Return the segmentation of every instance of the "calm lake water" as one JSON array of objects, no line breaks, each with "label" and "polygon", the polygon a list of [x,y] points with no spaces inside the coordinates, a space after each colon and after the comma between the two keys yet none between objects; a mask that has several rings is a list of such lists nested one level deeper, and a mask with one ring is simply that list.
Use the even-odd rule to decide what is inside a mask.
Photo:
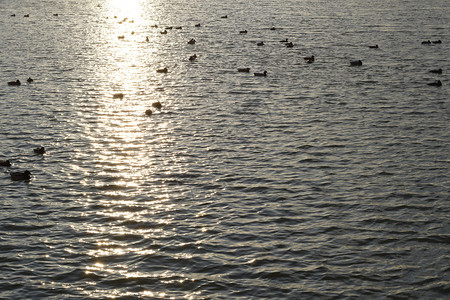
[{"label": "calm lake water", "polygon": [[[0,0],[0,160],[11,159],[12,167],[0,167],[0,299],[136,299],[140,298],[207,299],[445,299],[450,292],[450,129],[450,46],[450,2],[445,0],[320,1],[138,0]],[[31,181],[11,181],[9,172],[31,170]],[[47,148],[44,156],[32,152],[38,145]],[[351,60],[362,60],[363,66],[350,67]],[[7,82],[20,79],[22,86],[9,86]],[[314,63],[306,63],[303,57],[315,55]],[[291,49],[279,41],[286,39],[294,43]],[[427,85],[436,80],[443,82],[441,87]],[[267,70],[267,78],[252,75]],[[151,105],[158,100],[163,105],[160,110]],[[236,72],[238,68],[251,68],[249,73]],[[441,67],[442,75],[428,72]],[[423,45],[426,40],[443,42]],[[168,73],[156,72],[166,66]]]}]

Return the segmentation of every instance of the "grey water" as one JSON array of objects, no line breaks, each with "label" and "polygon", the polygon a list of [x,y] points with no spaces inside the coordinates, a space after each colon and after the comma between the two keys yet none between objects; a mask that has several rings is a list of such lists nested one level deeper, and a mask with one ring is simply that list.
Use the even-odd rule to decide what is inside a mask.
[{"label": "grey water", "polygon": [[[450,94],[450,1],[393,0],[367,1],[359,0],[193,1],[129,0],[0,0],[0,160],[10,159],[12,167],[0,167],[0,299],[445,299],[450,292],[450,171]],[[30,170],[30,181],[12,181],[9,173]],[[46,154],[35,154],[32,149],[44,145]],[[352,60],[362,60],[362,66],[350,67]],[[315,55],[315,62],[307,63],[303,57]],[[6,83],[20,79],[21,86],[10,86]],[[255,77],[253,73],[267,71],[267,77]],[[279,41],[287,39],[293,43],[292,49]],[[440,79],[442,87],[427,85]],[[237,68],[251,68],[249,73],[238,72]],[[442,75],[428,72],[441,67]],[[151,106],[159,100],[162,109]],[[167,67],[167,74],[155,71]],[[429,40],[443,43],[421,44]]]}]

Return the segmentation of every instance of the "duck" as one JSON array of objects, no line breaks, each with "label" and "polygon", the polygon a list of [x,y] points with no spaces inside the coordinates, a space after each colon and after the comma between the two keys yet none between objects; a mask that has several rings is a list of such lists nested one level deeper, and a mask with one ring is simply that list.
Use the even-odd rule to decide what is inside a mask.
[{"label": "duck", "polygon": [[291,42],[287,42],[286,45],[287,48],[291,48],[295,45]]},{"label": "duck", "polygon": [[14,14],[9,15],[12,17],[13,17],[17,16]]},{"label": "duck", "polygon": [[304,57],[304,58],[305,61],[309,61],[314,62],[315,61],[315,57],[316,56],[312,55],[309,57]]},{"label": "duck", "polygon": [[150,41],[148,35],[146,38],[146,42],[149,42]]},{"label": "duck", "polygon": [[435,86],[439,87],[443,85],[442,84],[440,80],[439,80],[434,81],[436,82],[428,83],[429,86]]},{"label": "duck", "polygon": [[151,25],[152,28],[158,28],[158,25],[154,24],[156,25]]},{"label": "duck", "polygon": [[258,41],[257,46],[264,46],[264,42],[259,42]]},{"label": "duck", "polygon": [[281,43],[288,43],[288,38],[287,38],[283,40],[278,41]]},{"label": "duck", "polygon": [[168,73],[168,69],[166,66],[165,68],[159,69],[157,69],[157,72],[160,73]]},{"label": "duck", "polygon": [[223,19],[229,18],[227,17],[229,16],[225,15],[220,17]]},{"label": "duck", "polygon": [[433,44],[441,44],[442,42],[440,39],[436,41],[432,41]]},{"label": "duck", "polygon": [[370,47],[368,48],[377,49],[379,48],[377,43],[376,45],[375,45],[368,46]]},{"label": "duck", "polygon": [[179,26],[175,27],[175,29],[180,30],[182,29],[182,26]]},{"label": "duck", "polygon": [[261,73],[254,73],[254,76],[262,77],[266,77],[267,75],[267,71],[265,71]]},{"label": "duck", "polygon": [[173,28],[173,26],[168,26],[164,28],[167,30],[172,30]]},{"label": "duck", "polygon": [[271,27],[270,30],[276,30],[276,28],[275,27]]},{"label": "duck", "polygon": [[238,34],[245,34],[249,32],[247,30],[243,30],[238,32],[240,33]]},{"label": "duck", "polygon": [[0,160],[0,166],[5,167],[10,167],[11,165],[11,164],[10,160]]},{"label": "duck", "polygon": [[195,24],[195,27],[201,27],[201,23],[197,23],[199,24]]},{"label": "duck", "polygon": [[131,35],[134,35],[136,33],[133,31],[132,30]]},{"label": "duck", "polygon": [[30,76],[27,80],[28,83],[30,83],[34,81]]},{"label": "duck", "polygon": [[249,73],[250,72],[250,68],[238,68],[238,70],[237,68],[238,72],[242,72]]},{"label": "duck", "polygon": [[29,14],[25,14],[24,17],[29,17]]},{"label": "duck", "polygon": [[42,147],[40,147],[33,149],[34,153],[39,154],[45,154],[46,152],[45,148],[41,146]]},{"label": "duck", "polygon": [[442,74],[442,69],[440,68],[438,69],[431,70],[428,72],[438,74]]},{"label": "duck", "polygon": [[431,41],[429,40],[425,41],[422,41],[422,44],[431,44]]},{"label": "duck", "polygon": [[118,36],[118,39],[125,39],[125,36],[123,34],[122,36]]},{"label": "duck", "polygon": [[355,60],[357,61],[352,61],[350,62],[350,66],[362,66],[362,61],[360,60]]},{"label": "duck", "polygon": [[192,39],[188,41],[188,44],[193,45],[196,43],[196,40],[192,38]]},{"label": "duck", "polygon": [[21,84],[20,80],[15,80],[17,81],[12,81],[8,82],[8,85],[13,86],[20,86]]},{"label": "duck", "polygon": [[151,116],[153,112],[152,111],[151,109],[147,109],[145,112],[145,113],[147,116]]},{"label": "duck", "polygon": [[189,61],[193,61],[196,60],[197,56],[195,53],[194,55],[193,55],[189,57]]},{"label": "duck", "polygon": [[310,64],[314,62],[314,59],[310,59],[306,60],[306,63]]},{"label": "duck", "polygon": [[18,172],[10,173],[11,180],[16,181],[25,181],[30,180],[31,176],[31,172],[27,170],[23,172]]},{"label": "duck", "polygon": [[158,101],[152,103],[152,107],[154,107],[159,110],[162,108],[162,104]]},{"label": "duck", "polygon": [[165,30],[163,31],[159,32],[162,34],[167,34],[167,30]]},{"label": "duck", "polygon": [[122,93],[117,93],[113,95],[113,99],[123,99],[124,98],[124,94]]},{"label": "duck", "polygon": [[53,14],[53,16],[60,16],[58,15],[60,14],[57,13]]}]

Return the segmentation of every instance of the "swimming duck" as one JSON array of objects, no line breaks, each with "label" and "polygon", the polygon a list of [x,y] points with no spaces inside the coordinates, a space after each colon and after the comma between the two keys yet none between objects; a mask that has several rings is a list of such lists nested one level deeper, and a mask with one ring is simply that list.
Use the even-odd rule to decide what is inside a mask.
[{"label": "swimming duck", "polygon": [[154,24],[156,25],[151,25],[152,28],[158,28],[158,25]]},{"label": "swimming duck", "polygon": [[440,80],[439,80],[434,81],[436,82],[428,83],[429,86],[435,86],[439,87],[443,85],[442,84]]},{"label": "swimming duck", "polygon": [[250,68],[238,68],[238,70],[237,68],[238,72],[242,72],[249,73],[250,72]]},{"label": "swimming duck", "polygon": [[306,63],[310,64],[314,62],[314,60],[313,59],[309,59],[305,61],[307,62]]},{"label": "swimming duck", "polygon": [[192,38],[192,39],[188,41],[188,44],[193,45],[196,43],[196,40]]},{"label": "swimming duck", "polygon": [[270,30],[276,30],[276,28],[275,27],[271,27]]},{"label": "swimming duck", "polygon": [[441,44],[442,42],[440,39],[436,41],[434,41],[431,43],[437,44]]},{"label": "swimming duck", "polygon": [[160,73],[168,73],[168,68],[166,67],[162,69],[157,69],[157,72]]},{"label": "swimming duck", "polygon": [[440,68],[438,69],[431,70],[428,72],[438,74],[442,74],[442,69]]},{"label": "swimming duck", "polygon": [[261,42],[257,43],[257,46],[263,46],[264,44],[264,42]]},{"label": "swimming duck", "polygon": [[380,48],[377,46],[379,45],[371,45],[373,46],[369,46],[369,48],[376,49]]},{"label": "swimming duck", "polygon": [[227,15],[225,15],[220,17],[223,19],[226,19],[227,17]]},{"label": "swimming duck", "polygon": [[352,61],[350,62],[350,66],[362,66],[362,61],[360,60],[355,60],[357,61]]},{"label": "swimming duck", "polygon": [[0,160],[0,166],[5,167],[10,167],[11,165],[11,164],[10,160]]},{"label": "swimming duck", "polygon": [[306,61],[309,61],[314,62],[315,60],[315,56],[313,55],[309,57],[304,57],[305,62]]},{"label": "swimming duck", "polygon": [[154,103],[153,101],[152,106],[158,109],[159,111],[162,107],[162,104],[158,101],[155,102]]},{"label": "swimming duck", "polygon": [[431,41],[429,40],[427,41],[423,41],[422,44],[431,44]]},{"label": "swimming duck", "polygon": [[195,53],[194,55],[193,55],[189,57],[189,61],[193,61],[196,60],[197,56]]},{"label": "swimming duck", "polygon": [[172,26],[168,26],[164,28],[167,30],[171,30],[174,28]]},{"label": "swimming duck", "polygon": [[45,154],[46,152],[45,148],[43,147],[40,147],[33,149],[34,153],[39,154]]},{"label": "swimming duck", "polygon": [[278,42],[284,43],[288,43],[288,38],[287,38],[283,40],[281,40]]},{"label": "swimming duck", "polygon": [[53,16],[60,16],[58,15],[60,14],[57,13],[53,14]]},{"label": "swimming duck", "polygon": [[287,42],[286,45],[287,48],[291,48],[295,45],[291,42]]},{"label": "swimming duck", "polygon": [[267,71],[262,72],[264,73],[254,73],[254,76],[265,77],[267,76]]},{"label": "swimming duck", "polygon": [[182,26],[179,26],[175,27],[175,29],[180,30],[182,29]]},{"label": "swimming duck", "polygon": [[30,83],[34,81],[30,76],[27,80],[28,83]]},{"label": "swimming duck", "polygon": [[118,36],[118,39],[124,39],[125,37],[123,34],[122,36]]},{"label": "swimming duck", "polygon": [[152,111],[151,109],[147,109],[145,112],[145,113],[147,116],[151,116],[153,112]]},{"label": "swimming duck", "polygon": [[13,14],[9,16],[14,17],[17,15]]},{"label": "swimming duck", "polygon": [[117,93],[113,95],[113,99],[123,99],[124,98],[124,94],[122,93]]},{"label": "swimming duck", "polygon": [[201,24],[199,23],[194,25],[196,26],[194,27],[201,27]]},{"label": "swimming duck", "polygon": [[243,30],[238,32],[240,33],[238,34],[246,34],[247,32],[247,30]]},{"label": "swimming duck", "polygon": [[133,31],[132,30],[131,35],[134,35],[136,33]]},{"label": "swimming duck", "polygon": [[149,42],[150,41],[148,35],[146,38],[146,42]]},{"label": "swimming duck", "polygon": [[14,81],[8,82],[8,85],[13,86],[20,86],[21,84],[20,80],[18,80]]},{"label": "swimming duck", "polygon": [[25,14],[24,17],[29,17],[29,14]]},{"label": "swimming duck", "polygon": [[159,32],[162,34],[167,34],[167,30],[165,30],[163,31]]},{"label": "swimming duck", "polygon": [[25,181],[30,179],[31,177],[31,172],[27,170],[23,172],[18,172],[10,173],[11,180],[16,181]]}]

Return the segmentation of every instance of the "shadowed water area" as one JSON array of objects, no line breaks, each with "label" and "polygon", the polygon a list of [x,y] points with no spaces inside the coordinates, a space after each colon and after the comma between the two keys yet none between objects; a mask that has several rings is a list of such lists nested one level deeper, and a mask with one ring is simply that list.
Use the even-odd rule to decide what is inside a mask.
[{"label": "shadowed water area", "polygon": [[[263,298],[290,299],[445,299],[450,292],[449,155],[450,2],[446,1],[343,1],[272,1],[46,0],[0,1],[0,160],[10,159],[12,167],[0,167],[0,299],[164,299],[259,299]],[[12,181],[9,173],[30,170],[30,181]],[[46,150],[45,155],[32,152],[42,145]],[[362,60],[362,66],[349,66],[353,60]],[[20,87],[6,84],[20,79]],[[314,63],[303,60],[314,54]],[[293,48],[279,41],[289,39]],[[250,72],[238,72],[238,68],[250,68]],[[438,80],[441,87],[427,85]],[[428,71],[441,68],[441,75]],[[267,71],[267,77],[252,74]],[[151,104],[160,101],[160,110]],[[167,67],[167,74],[156,71]]]}]

